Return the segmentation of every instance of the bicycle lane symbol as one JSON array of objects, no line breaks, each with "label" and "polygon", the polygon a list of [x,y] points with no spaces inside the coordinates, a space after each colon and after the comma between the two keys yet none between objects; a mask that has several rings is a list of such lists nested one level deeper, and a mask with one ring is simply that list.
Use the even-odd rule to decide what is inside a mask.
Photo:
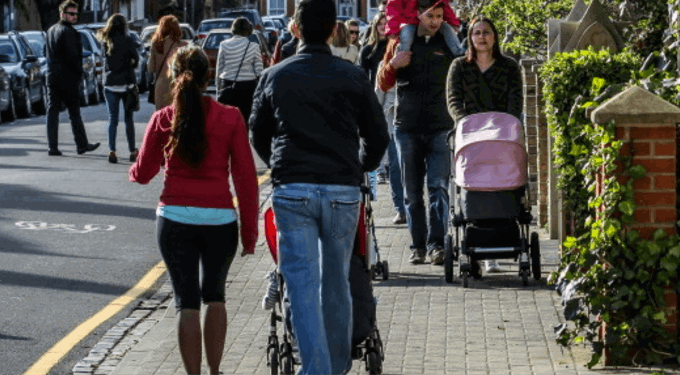
[{"label": "bicycle lane symbol", "polygon": [[94,224],[85,224],[82,229],[77,228],[75,224],[53,224],[37,221],[20,221],[15,223],[15,226],[24,230],[45,230],[60,231],[66,233],[84,234],[96,231],[112,231],[116,229],[116,226],[112,225]]}]

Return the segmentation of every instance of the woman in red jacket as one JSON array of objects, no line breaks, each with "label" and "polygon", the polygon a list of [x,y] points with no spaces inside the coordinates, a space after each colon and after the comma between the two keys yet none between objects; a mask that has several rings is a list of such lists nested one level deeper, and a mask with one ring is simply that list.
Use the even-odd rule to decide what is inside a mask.
[{"label": "woman in red jacket", "polygon": [[[149,122],[137,160],[128,173],[130,181],[146,184],[165,166],[163,189],[157,209],[157,236],[161,254],[166,264],[173,284],[176,306],[180,313],[178,331],[179,348],[187,374],[200,374],[202,354],[202,340],[205,335],[206,355],[211,374],[218,374],[226,337],[225,283],[229,267],[235,255],[238,243],[238,217],[243,248],[241,255],[253,254],[257,238],[258,194],[256,171],[243,117],[237,108],[223,105],[202,94],[208,83],[208,58],[199,46],[190,46],[179,49],[169,63],[173,84],[173,104],[155,112]],[[235,210],[229,183],[231,176],[238,201],[239,216]],[[201,331],[200,314],[201,301],[208,306],[204,321],[204,332]],[[203,270],[203,279],[199,282],[199,263]]]},{"label": "woman in red jacket", "polygon": [[396,38],[398,34],[400,43],[399,50],[404,51],[410,51],[416,32],[417,26],[420,22],[420,17],[439,5],[439,3],[444,3],[444,23],[442,23],[440,30],[449,48],[455,56],[460,56],[464,54],[465,50],[462,46],[455,30],[461,25],[461,21],[457,18],[455,13],[450,6],[448,0],[440,0],[423,13],[419,15],[419,0],[388,0],[385,7],[387,21],[385,33],[388,38]]}]

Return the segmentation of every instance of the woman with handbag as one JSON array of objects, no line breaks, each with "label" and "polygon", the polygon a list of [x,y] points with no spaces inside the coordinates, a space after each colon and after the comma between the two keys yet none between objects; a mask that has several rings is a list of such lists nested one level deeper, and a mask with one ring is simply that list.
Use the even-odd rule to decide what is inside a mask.
[{"label": "woman with handbag", "polygon": [[[165,165],[163,187],[157,209],[157,241],[171,279],[179,316],[177,331],[180,353],[187,374],[201,374],[202,346],[211,374],[218,374],[224,348],[227,328],[227,313],[225,307],[225,284],[230,266],[237,252],[239,233],[243,247],[241,256],[254,253],[258,234],[258,217],[259,197],[256,169],[243,118],[236,108],[222,105],[204,93],[208,83],[208,58],[199,46],[182,47],[170,61],[174,99],[173,104],[155,112],[148,123],[137,162],[129,169],[129,181],[147,185]],[[229,182],[233,182],[238,204],[236,209]],[[207,305],[201,329],[201,304]]]},{"label": "woman with handbag", "polygon": [[123,101],[125,127],[130,157],[130,161],[135,161],[138,153],[135,143],[135,132],[133,116],[136,99],[138,107],[138,96],[135,97],[135,92],[138,95],[134,70],[139,62],[139,57],[134,41],[128,34],[127,22],[123,14],[114,14],[108,20],[104,28],[99,31],[97,35],[103,46],[105,52],[104,71],[104,94],[109,115],[108,128],[108,137],[109,151],[108,162],[117,164],[116,147],[116,139],[119,116],[120,102]]},{"label": "woman with handbag", "polygon": [[250,115],[254,94],[259,77],[263,69],[263,65],[260,53],[259,43],[248,40],[253,30],[252,24],[245,17],[238,17],[231,26],[232,38],[222,41],[219,48],[216,66],[216,87],[218,95],[217,100],[221,103],[234,106],[240,109],[246,123]]},{"label": "woman with handbag", "polygon": [[185,41],[181,40],[182,36],[182,32],[179,21],[174,15],[166,15],[160,19],[159,24],[152,38],[151,43],[150,56],[147,65],[148,71],[154,73],[154,91],[149,93],[150,99],[149,101],[155,104],[157,110],[169,105],[172,103],[171,84],[171,80],[168,73],[167,62],[171,59],[173,54],[180,48],[189,44]]}]

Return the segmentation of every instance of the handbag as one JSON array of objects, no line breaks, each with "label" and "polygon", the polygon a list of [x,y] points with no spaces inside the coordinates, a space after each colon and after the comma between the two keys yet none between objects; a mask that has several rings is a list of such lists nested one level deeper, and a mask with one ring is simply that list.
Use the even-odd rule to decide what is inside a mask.
[{"label": "handbag", "polygon": [[174,41],[173,43],[165,55],[162,62],[161,67],[158,71],[153,74],[151,83],[149,85],[149,92],[148,97],[147,99],[149,103],[154,104],[155,104],[155,86],[157,78],[157,76],[161,74],[159,73],[161,72],[167,58],[175,43]]},{"label": "handbag", "polygon": [[126,93],[124,107],[126,111],[131,111],[135,112],[140,110],[139,87],[135,84],[131,89],[130,87]]},{"label": "handbag", "polygon": [[229,87],[223,87],[220,91],[218,97],[218,102],[223,104],[234,105],[234,99],[238,97],[238,93],[235,89],[236,85],[236,81],[238,77],[244,60],[251,42],[249,40],[244,52],[237,71],[236,75],[234,79]]}]

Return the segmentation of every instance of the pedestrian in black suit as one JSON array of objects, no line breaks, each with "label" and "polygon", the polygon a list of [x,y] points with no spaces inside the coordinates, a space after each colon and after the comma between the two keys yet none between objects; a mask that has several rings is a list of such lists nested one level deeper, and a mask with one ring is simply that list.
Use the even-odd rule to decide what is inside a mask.
[{"label": "pedestrian in black suit", "polygon": [[48,73],[47,77],[48,93],[47,136],[49,149],[48,154],[52,156],[58,156],[62,154],[58,148],[58,136],[59,114],[63,102],[68,110],[78,154],[82,154],[89,151],[94,151],[101,143],[89,144],[80,112],[79,93],[83,74],[82,63],[82,47],[80,33],[72,27],[78,20],[78,4],[70,0],[66,0],[59,5],[60,21],[48,29],[45,49],[48,62]]}]

